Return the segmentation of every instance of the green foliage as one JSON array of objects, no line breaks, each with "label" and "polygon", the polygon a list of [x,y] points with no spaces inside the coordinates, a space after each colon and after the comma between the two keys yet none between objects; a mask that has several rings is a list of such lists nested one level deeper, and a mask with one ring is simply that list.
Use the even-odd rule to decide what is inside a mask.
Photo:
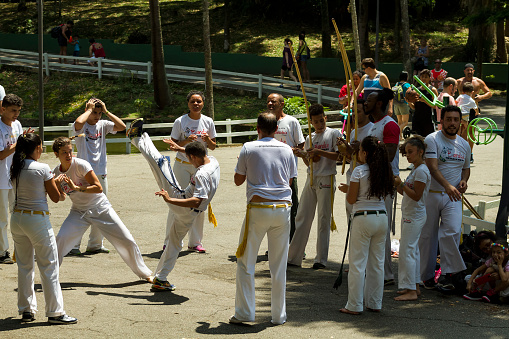
[{"label": "green foliage", "polygon": [[[306,108],[303,97],[295,97],[297,96],[293,97],[285,98],[285,104],[283,109],[283,113],[291,115],[305,114],[307,113]],[[309,103],[308,101],[308,105],[309,107]]]}]

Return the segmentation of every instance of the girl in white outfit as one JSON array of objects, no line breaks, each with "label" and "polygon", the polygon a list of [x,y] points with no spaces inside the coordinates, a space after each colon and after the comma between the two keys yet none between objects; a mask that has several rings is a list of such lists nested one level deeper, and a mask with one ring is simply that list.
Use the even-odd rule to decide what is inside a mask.
[{"label": "girl in white outfit", "polygon": [[339,310],[343,313],[358,315],[364,310],[364,303],[368,310],[376,312],[381,311],[384,282],[384,267],[385,245],[388,223],[384,199],[393,192],[393,176],[387,150],[384,143],[379,141],[376,137],[368,136],[362,140],[359,151],[358,158],[359,165],[353,171],[351,177],[346,199],[353,206],[350,227],[348,288],[348,301],[345,307]]},{"label": "girl in white outfit", "polygon": [[431,181],[431,176],[428,168],[425,163],[424,158],[426,146],[422,137],[417,134],[407,139],[400,147],[400,151],[402,155],[407,157],[408,162],[414,165],[412,170],[404,182],[397,176],[394,183],[398,192],[403,195],[401,207],[402,214],[400,248],[398,278],[399,296],[393,299],[400,301],[416,300],[420,294],[419,286],[420,278],[420,256],[418,244],[422,228],[426,220],[426,208],[425,203]]},{"label": "girl in white outfit", "polygon": [[[188,93],[187,98],[189,113],[177,118],[174,123],[171,134],[171,139],[180,146],[184,147],[191,142],[196,141],[200,142],[208,149],[214,150],[216,147],[216,132],[213,120],[209,117],[201,114],[205,102],[204,94],[200,91],[193,90]],[[173,170],[176,178],[181,187],[186,187],[191,181],[191,177],[195,174],[196,169],[188,160],[184,152],[178,152],[174,162]],[[202,245],[204,218],[205,213],[201,213],[194,223],[188,234],[188,249],[195,252],[204,253],[205,251]],[[170,212],[168,216],[166,235],[168,236],[172,225],[173,213]]]},{"label": "girl in white outfit", "polygon": [[33,133],[25,133],[18,138],[11,168],[11,178],[16,198],[13,212],[11,216],[11,230],[15,248],[16,260],[18,267],[18,310],[22,317],[22,322],[30,322],[35,320],[34,314],[37,310],[36,294],[34,288],[34,251],[39,269],[46,304],[45,308],[48,321],[53,324],[71,324],[76,323],[77,319],[66,315],[63,306],[63,299],[59,279],[59,265],[57,247],[53,230],[50,223],[46,193],[54,203],[60,201],[60,195],[51,171],[48,165],[37,162],[43,151],[42,142],[39,136]]},{"label": "girl in white outfit", "polygon": [[64,257],[73,247],[90,225],[98,227],[104,236],[115,248],[124,261],[138,277],[152,283],[153,279],[151,270],[145,265],[139,249],[131,234],[113,209],[102,189],[101,185],[90,164],[85,160],[73,157],[71,139],[64,137],[58,137],[53,144],[53,151],[59,159],[61,164],[54,169],[57,184],[62,196],[69,195],[72,202],[70,213],[63,223],[56,238],[58,249],[59,261],[60,265]]}]

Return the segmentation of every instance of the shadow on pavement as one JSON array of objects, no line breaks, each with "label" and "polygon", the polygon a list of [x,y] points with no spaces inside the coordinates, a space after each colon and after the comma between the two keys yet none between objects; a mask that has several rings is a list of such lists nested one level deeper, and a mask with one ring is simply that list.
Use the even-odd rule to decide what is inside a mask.
[{"label": "shadow on pavement", "polygon": [[210,323],[206,322],[198,322],[199,326],[196,328],[196,332],[201,334],[224,335],[249,334],[256,333],[260,333],[268,327],[272,327],[271,323],[256,323],[252,325],[244,324],[232,324],[220,322],[218,327],[212,328],[210,327]]}]

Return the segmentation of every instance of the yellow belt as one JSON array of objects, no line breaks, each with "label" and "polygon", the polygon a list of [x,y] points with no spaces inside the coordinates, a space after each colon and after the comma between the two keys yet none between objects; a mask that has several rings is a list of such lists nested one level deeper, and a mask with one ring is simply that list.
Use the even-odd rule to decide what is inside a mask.
[{"label": "yellow belt", "polygon": [[176,159],[175,157],[176,161],[184,164],[188,164],[191,165],[191,163],[186,161],[184,161],[176,157]]},{"label": "yellow belt", "polygon": [[246,210],[245,225],[244,233],[242,241],[239,245],[236,253],[236,257],[238,258],[242,257],[245,251],[245,249],[247,245],[247,239],[249,227],[249,210],[252,208],[270,208],[274,209],[279,208],[285,208],[290,207],[293,205],[290,203],[282,203],[266,205],[261,205],[250,203],[248,203],[247,206]]},{"label": "yellow belt", "polygon": [[441,194],[446,192],[443,191],[429,190],[430,193],[438,193]]},{"label": "yellow belt", "polygon": [[39,215],[48,215],[51,214],[47,211],[36,211],[28,210],[14,209],[13,212],[18,213],[36,214]]}]

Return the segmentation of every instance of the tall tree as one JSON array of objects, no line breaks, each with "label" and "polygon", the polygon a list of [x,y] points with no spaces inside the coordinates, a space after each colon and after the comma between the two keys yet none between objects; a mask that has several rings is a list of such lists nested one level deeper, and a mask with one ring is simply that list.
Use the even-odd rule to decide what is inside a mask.
[{"label": "tall tree", "polygon": [[[503,63],[508,63],[508,57],[506,45],[505,40],[505,36],[504,19],[500,18],[496,24],[496,43],[497,47],[496,54],[496,62]],[[501,2],[497,2],[497,11],[503,11],[503,5]]]},{"label": "tall tree", "polygon": [[401,24],[401,2],[397,0],[395,2],[395,9],[394,13],[395,15],[394,36],[394,50],[399,57],[401,54]]},{"label": "tall tree", "polygon": [[359,0],[359,16],[358,20],[359,26],[359,38],[360,44],[361,58],[369,57],[370,53],[369,39],[369,35],[368,18],[369,20],[368,6],[369,0]]},{"label": "tall tree", "polygon": [[350,2],[349,9],[351,14],[352,22],[353,37],[355,52],[356,67],[355,68],[356,70],[360,70],[361,66],[361,59],[362,61],[360,47],[359,35],[358,24],[357,15],[356,4],[355,0],[351,0]]},{"label": "tall tree", "polygon": [[332,57],[331,38],[330,23],[328,7],[328,0],[321,0],[321,15],[322,37],[322,57]]},{"label": "tall tree", "polygon": [[206,114],[214,119],[213,87],[212,68],[211,46],[210,39],[210,32],[209,9],[209,0],[203,0],[202,6],[203,18],[203,29],[204,51],[205,73],[206,91],[205,95],[206,103]]},{"label": "tall tree", "polygon": [[159,0],[149,0],[151,28],[151,43],[154,87],[154,99],[158,108],[163,109],[170,101],[169,89],[167,80],[164,60],[163,41],[161,27],[161,20],[160,15]]},{"label": "tall tree", "polygon": [[26,0],[20,0],[18,4],[17,11],[18,12],[25,12],[27,9]]},{"label": "tall tree", "polygon": [[411,67],[411,62],[410,57],[411,59],[410,46],[410,32],[409,23],[408,4],[408,0],[400,0],[401,19],[402,33],[402,53],[404,68],[411,76],[412,72]]},{"label": "tall tree", "polygon": [[230,49],[230,17],[229,19],[230,11],[230,0],[225,0],[224,3],[224,41],[223,52],[228,53]]}]

